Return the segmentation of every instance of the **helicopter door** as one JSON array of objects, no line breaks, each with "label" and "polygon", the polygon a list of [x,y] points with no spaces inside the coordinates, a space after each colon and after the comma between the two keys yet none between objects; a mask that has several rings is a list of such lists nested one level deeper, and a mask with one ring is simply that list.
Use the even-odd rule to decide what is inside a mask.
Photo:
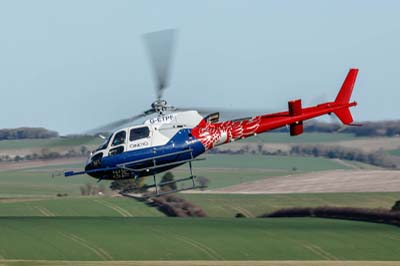
[{"label": "helicopter door", "polygon": [[111,143],[111,146],[108,155],[111,156],[119,154],[125,151],[126,149],[126,132],[127,131],[123,130],[116,133]]},{"label": "helicopter door", "polygon": [[147,126],[140,126],[142,127],[138,127],[130,129],[128,146],[128,150],[134,150],[139,149],[146,148],[151,146],[151,131],[149,127]]}]

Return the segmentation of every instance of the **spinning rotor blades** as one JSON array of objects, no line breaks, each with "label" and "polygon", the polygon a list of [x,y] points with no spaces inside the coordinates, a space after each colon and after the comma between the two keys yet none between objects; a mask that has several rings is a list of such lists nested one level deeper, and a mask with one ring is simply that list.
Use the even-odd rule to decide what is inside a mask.
[{"label": "spinning rotor blades", "polygon": [[87,134],[91,134],[106,133],[111,132],[120,127],[126,124],[134,122],[136,120],[146,116],[152,110],[148,110],[138,115],[133,116],[129,118],[119,120],[100,127],[91,130],[87,132]]},{"label": "spinning rotor blades", "polygon": [[156,82],[156,93],[158,101],[162,99],[164,89],[169,85],[169,79],[170,67],[172,59],[174,47],[175,40],[176,30],[172,29],[160,31],[145,34],[143,37],[150,59],[153,69],[154,75]]},{"label": "spinning rotor blades", "polygon": [[163,92],[169,83],[169,73],[173,54],[176,31],[177,30],[171,29],[148,33],[143,35],[143,39],[145,43],[153,69],[156,86],[156,94],[157,98],[156,102],[152,104],[152,109],[147,110],[138,115],[133,116],[129,118],[119,120],[97,128],[89,131],[86,133],[91,134],[111,132],[120,127],[141,118],[159,111],[156,107],[161,106],[166,106],[166,102],[162,100]]}]

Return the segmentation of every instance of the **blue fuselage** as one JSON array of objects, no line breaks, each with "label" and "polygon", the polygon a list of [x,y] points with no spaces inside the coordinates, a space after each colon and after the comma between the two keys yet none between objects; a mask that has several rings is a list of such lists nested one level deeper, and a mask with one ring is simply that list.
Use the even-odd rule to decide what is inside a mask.
[{"label": "blue fuselage", "polygon": [[176,167],[183,164],[189,160],[195,158],[205,152],[205,148],[202,143],[191,135],[191,129],[182,129],[164,145],[158,146],[123,152],[112,156],[106,156],[102,158],[100,163],[94,166],[92,161],[89,161],[84,170],[105,169],[100,171],[90,172],[88,174],[93,177],[101,179],[111,179],[109,180],[135,178],[158,174],[162,172]]}]

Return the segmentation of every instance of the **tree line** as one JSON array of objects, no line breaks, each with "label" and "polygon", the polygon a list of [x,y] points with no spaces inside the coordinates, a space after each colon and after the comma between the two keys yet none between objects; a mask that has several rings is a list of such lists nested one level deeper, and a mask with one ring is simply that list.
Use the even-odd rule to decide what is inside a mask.
[{"label": "tree line", "polygon": [[[332,133],[336,132],[353,134],[356,136],[385,136],[387,137],[400,136],[400,120],[394,120],[390,121],[378,121],[374,122],[368,121],[359,123],[363,126],[349,126],[345,127],[338,123],[327,123],[315,121],[304,121],[304,130],[307,132],[311,132]],[[281,128],[274,131],[276,132],[287,132],[287,128]]]},{"label": "tree line", "polygon": [[81,146],[77,148],[72,148],[64,152],[60,152],[49,150],[51,149],[44,148],[39,152],[35,152],[31,154],[23,155],[17,155],[13,156],[9,155],[0,155],[0,162],[17,162],[37,160],[48,160],[64,158],[82,157],[86,157],[90,154],[90,150],[85,146],[81,145],[83,146]]},{"label": "tree line", "polygon": [[394,205],[391,210],[385,209],[374,209],[362,208],[342,207],[338,207],[324,206],[322,207],[297,207],[278,210],[274,212],[265,214],[260,216],[262,218],[289,217],[311,217],[328,218],[339,219],[352,220],[363,221],[396,225],[400,226],[400,213]]},{"label": "tree line", "polygon": [[215,149],[208,152],[212,154],[254,154],[268,156],[287,156],[291,155],[298,156],[302,156],[323,157],[333,159],[340,159],[360,162],[386,168],[393,169],[400,168],[400,157],[389,155],[383,151],[367,152],[358,149],[339,146],[316,144],[304,144],[291,146],[290,150],[285,151],[279,150],[269,150],[265,148],[261,144],[256,147],[252,147],[249,145],[243,145],[241,148],[233,150],[229,149]]},{"label": "tree line", "polygon": [[320,145],[318,144],[316,145],[296,145],[291,147],[290,154],[292,155],[307,156],[320,157],[324,157],[334,159],[341,159],[353,161],[357,161],[381,167],[394,169],[399,167],[400,165],[399,159],[393,156],[388,155],[383,151],[370,152],[368,153],[358,149],[342,147],[340,146]]},{"label": "tree line", "polygon": [[55,131],[50,130],[43,128],[19,127],[21,128],[5,129],[0,129],[0,140],[5,140],[26,139],[37,139],[54,138],[59,136],[59,134]]}]

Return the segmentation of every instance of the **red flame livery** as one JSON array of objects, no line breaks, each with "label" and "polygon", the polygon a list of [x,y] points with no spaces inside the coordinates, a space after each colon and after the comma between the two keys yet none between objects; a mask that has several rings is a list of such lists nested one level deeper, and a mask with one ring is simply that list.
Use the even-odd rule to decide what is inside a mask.
[{"label": "red flame livery", "polygon": [[353,119],[351,114],[349,108],[357,105],[357,102],[350,102],[350,99],[356,79],[358,73],[358,69],[350,69],[348,74],[334,102],[327,102],[314,106],[303,108],[300,99],[288,102],[288,111],[257,116],[253,118],[236,121],[228,121],[217,123],[211,123],[204,119],[200,122],[198,126],[192,129],[192,135],[202,143],[206,149],[211,149],[215,146],[251,136],[284,126],[290,126],[290,135],[294,136],[303,133],[303,121],[326,114],[334,113],[344,124],[348,125],[352,123]]}]

